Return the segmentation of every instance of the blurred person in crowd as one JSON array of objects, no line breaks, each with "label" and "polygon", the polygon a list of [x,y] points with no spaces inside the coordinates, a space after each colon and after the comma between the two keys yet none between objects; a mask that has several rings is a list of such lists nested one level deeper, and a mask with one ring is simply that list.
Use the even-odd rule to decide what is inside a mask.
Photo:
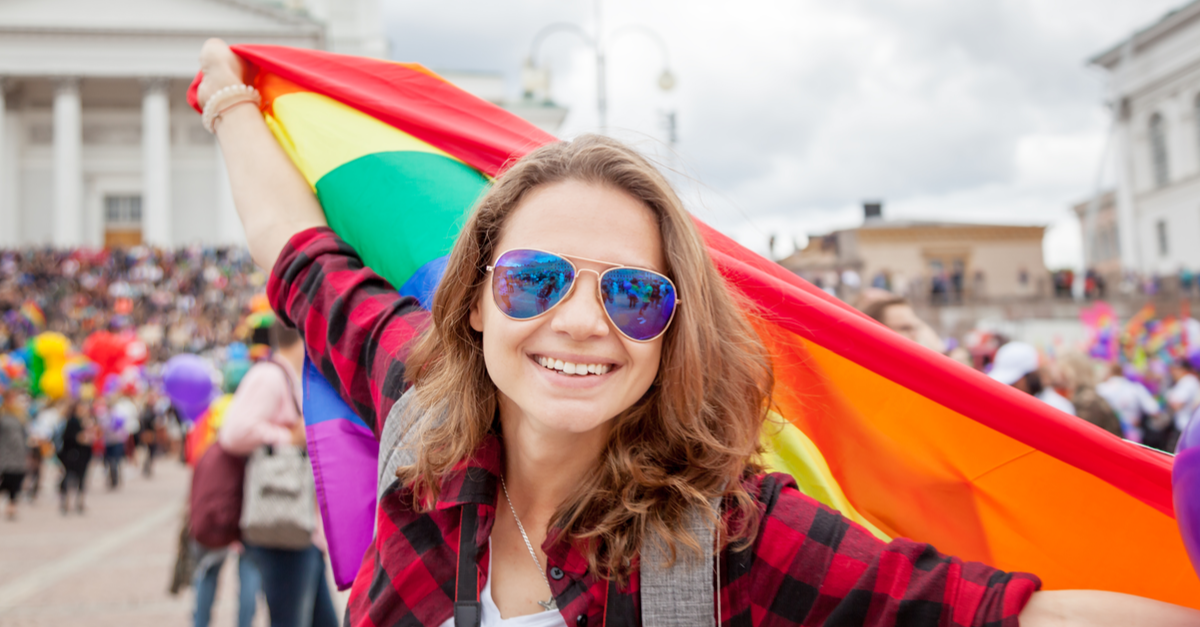
[{"label": "blurred person in crowd", "polygon": [[[305,445],[303,417],[300,413],[300,375],[302,371],[305,349],[299,333],[277,321],[269,330],[272,353],[252,366],[244,376],[227,410],[218,437],[219,445],[231,454],[248,456],[262,446]],[[272,627],[291,627],[297,625],[321,627],[338,625],[325,572],[324,538],[318,521],[311,546],[298,550],[275,548],[245,543],[246,552],[259,568]]]},{"label": "blurred person in crowd", "polygon": [[1170,372],[1173,383],[1166,395],[1166,402],[1171,411],[1174,418],[1172,432],[1166,444],[1166,450],[1173,451],[1178,440],[1179,435],[1187,425],[1200,404],[1200,379],[1197,378],[1193,364],[1188,359],[1184,358],[1171,363]]},{"label": "blurred person in crowd", "polygon": [[1075,415],[1075,407],[1071,402],[1043,383],[1037,350],[1031,345],[1023,342],[1011,341],[1000,347],[995,356],[989,376],[1003,384],[1008,385],[1032,395],[1063,412]]},{"label": "blurred person in crowd", "polygon": [[190,548],[196,556],[196,566],[192,582],[195,592],[195,608],[193,614],[193,627],[208,627],[212,619],[212,611],[218,587],[220,571],[231,551],[237,553],[237,567],[239,592],[237,627],[251,627],[257,607],[257,595],[262,585],[260,573],[253,560],[248,557],[240,545],[218,549],[209,549],[192,539]]},{"label": "blurred person in crowd", "polygon": [[113,393],[102,403],[97,404],[98,421],[102,429],[104,441],[103,459],[108,479],[108,487],[110,491],[118,488],[121,484],[121,466],[127,452],[127,443],[131,432],[135,430],[138,417],[136,406],[122,393]]},{"label": "blurred person in crowd", "polygon": [[865,290],[859,301],[859,309],[868,316],[901,335],[936,352],[942,353],[946,351],[945,344],[932,328],[918,317],[908,299],[874,289]]},{"label": "blurred person in crowd", "polygon": [[1077,416],[1119,437],[1126,437],[1118,414],[1107,400],[1096,391],[1095,365],[1087,356],[1077,351],[1067,351],[1059,357],[1058,362],[1063,372],[1064,388],[1069,395],[1069,399],[1075,408]]},{"label": "blurred person in crowd", "polygon": [[1096,392],[1108,401],[1119,417],[1127,439],[1137,442],[1145,442],[1146,430],[1151,427],[1153,421],[1162,411],[1158,402],[1142,384],[1128,379],[1119,363],[1108,365],[1108,377],[1096,386]]},{"label": "blurred person in crowd", "polygon": [[41,471],[45,458],[53,453],[54,447],[53,441],[56,428],[60,425],[62,418],[58,407],[61,401],[43,403],[30,427],[30,440],[28,450],[28,460],[26,486],[28,502],[34,502],[39,494],[41,482]]},{"label": "blurred person in crowd", "polygon": [[84,498],[86,491],[86,476],[93,452],[93,446],[97,438],[97,429],[90,412],[91,404],[85,400],[70,403],[62,429],[61,441],[57,454],[64,470],[60,486],[60,512],[65,515],[69,512],[69,498],[71,490],[75,492],[75,510],[82,515],[84,511]]},{"label": "blurred person in crowd", "polygon": [[7,519],[11,521],[16,519],[18,504],[27,468],[27,455],[28,433],[26,426],[28,409],[28,397],[22,389],[10,383],[0,383],[0,497],[7,493],[9,499],[5,514]]},{"label": "blurred person in crowd", "polygon": [[158,440],[161,417],[158,412],[157,398],[154,392],[150,390],[145,397],[139,419],[138,446],[146,448],[142,471],[143,477],[150,478],[153,474],[153,464],[158,452],[159,444]]}]

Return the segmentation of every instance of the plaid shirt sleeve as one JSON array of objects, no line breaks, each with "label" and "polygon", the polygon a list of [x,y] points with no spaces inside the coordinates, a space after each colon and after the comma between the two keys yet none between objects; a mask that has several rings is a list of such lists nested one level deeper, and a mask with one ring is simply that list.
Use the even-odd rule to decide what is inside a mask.
[{"label": "plaid shirt sleeve", "polygon": [[1018,627],[1018,615],[1040,584],[1038,577],[1023,573],[1007,573],[976,562],[967,562],[940,553],[930,545],[902,539],[886,543],[829,508],[800,493],[792,477],[776,473],[761,480],[759,501],[767,507],[752,551],[732,552],[727,584],[721,589],[724,602],[723,623],[738,625],[822,625],[867,626],[900,625]]},{"label": "plaid shirt sleeve", "polygon": [[318,227],[299,232],[290,239],[277,260],[267,285],[267,294],[272,307],[285,323],[297,327],[304,339],[308,357],[341,396],[371,428],[378,439],[389,410],[405,389],[405,361],[409,344],[426,324],[428,315],[414,298],[400,296],[388,282],[365,266],[355,251],[328,227]]}]

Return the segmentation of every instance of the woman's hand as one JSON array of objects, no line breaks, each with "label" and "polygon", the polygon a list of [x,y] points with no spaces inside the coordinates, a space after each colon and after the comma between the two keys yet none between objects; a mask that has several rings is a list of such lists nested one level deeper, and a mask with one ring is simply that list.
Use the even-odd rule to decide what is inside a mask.
[{"label": "woman's hand", "polygon": [[1200,625],[1200,612],[1179,606],[1131,595],[1109,592],[1085,590],[1037,591],[1020,614],[1019,621],[1023,627],[1117,626],[1140,625],[1153,625],[1157,627],[1179,627]]},{"label": "woman's hand", "polygon": [[[221,115],[216,131],[229,176],[235,205],[243,225],[251,254],[256,263],[265,270],[271,271],[280,252],[291,237],[302,230],[327,224],[323,212],[307,182],[280,147],[266,125],[257,107],[244,106],[229,106]],[[243,84],[253,70],[220,39],[210,39],[201,47],[200,62],[203,75],[196,97],[202,105],[219,90],[230,85]]]},{"label": "woman's hand", "polygon": [[230,48],[222,39],[210,38],[203,45],[200,56],[200,67],[202,75],[202,79],[197,91],[197,99],[202,107],[220,89],[233,85],[244,84],[246,77],[246,64]]}]

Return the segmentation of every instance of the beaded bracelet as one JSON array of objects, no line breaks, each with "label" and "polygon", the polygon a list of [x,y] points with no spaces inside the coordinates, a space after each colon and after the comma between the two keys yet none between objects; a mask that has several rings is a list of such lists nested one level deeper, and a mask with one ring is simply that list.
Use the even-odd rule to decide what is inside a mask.
[{"label": "beaded bracelet", "polygon": [[260,107],[261,101],[261,94],[253,87],[242,84],[228,85],[214,93],[203,106],[202,123],[205,129],[211,133],[215,133],[214,125],[219,116],[233,106],[245,102],[250,102]]}]

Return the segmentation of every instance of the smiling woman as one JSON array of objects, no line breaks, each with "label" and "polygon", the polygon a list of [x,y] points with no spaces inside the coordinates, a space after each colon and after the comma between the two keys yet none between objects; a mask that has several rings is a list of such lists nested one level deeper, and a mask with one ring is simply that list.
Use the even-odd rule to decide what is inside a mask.
[{"label": "smiling woman", "polygon": [[[328,227],[311,190],[272,137],[257,110],[220,94],[242,94],[243,66],[226,45],[214,40],[205,44],[198,97],[211,111],[252,253],[258,263],[273,270],[267,292],[280,319],[301,329],[309,357],[377,434],[402,428],[415,457],[379,499],[375,537],[350,592],[349,625],[603,625],[673,624],[802,625],[985,625],[1047,624],[1186,624],[1197,616],[1174,606],[1108,593],[1036,593],[1039,579],[940,554],[929,545],[900,538],[887,543],[798,491],[791,476],[762,473],[759,433],[768,411],[773,374],[762,342],[741,314],[680,201],[660,173],[633,150],[609,138],[588,136],[535,149],[494,180],[454,245],[428,321],[414,299],[401,297]],[[646,576],[675,561],[691,565],[691,584]]]}]

